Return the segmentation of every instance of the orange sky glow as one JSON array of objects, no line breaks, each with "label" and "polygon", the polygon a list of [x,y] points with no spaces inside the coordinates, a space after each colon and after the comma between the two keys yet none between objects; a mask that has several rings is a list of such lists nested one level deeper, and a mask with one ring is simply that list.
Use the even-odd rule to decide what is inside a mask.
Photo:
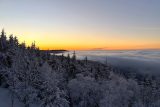
[{"label": "orange sky glow", "polygon": [[25,41],[27,45],[30,45],[34,40],[40,49],[48,49],[52,50],[54,49],[77,50],[117,50],[140,49],[160,49],[160,5],[159,7],[160,1],[158,0],[100,0],[102,1],[96,0],[13,0],[1,0],[0,7],[0,29],[4,28],[8,35],[12,34],[18,37],[21,43]]}]

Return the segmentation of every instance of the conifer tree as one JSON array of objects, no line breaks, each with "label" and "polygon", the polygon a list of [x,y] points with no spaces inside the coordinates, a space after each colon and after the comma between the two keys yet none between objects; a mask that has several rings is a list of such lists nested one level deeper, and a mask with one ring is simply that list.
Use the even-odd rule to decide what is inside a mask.
[{"label": "conifer tree", "polygon": [[0,36],[0,51],[4,51],[2,52],[6,51],[7,47],[7,40],[6,35],[4,30],[3,28]]},{"label": "conifer tree", "polygon": [[67,59],[68,65],[70,62],[70,54],[68,52]]},{"label": "conifer tree", "polygon": [[76,61],[76,52],[74,51],[73,53],[72,60],[75,61]]},{"label": "conifer tree", "polygon": [[85,60],[84,58],[86,65],[88,63],[88,59],[86,55]]}]

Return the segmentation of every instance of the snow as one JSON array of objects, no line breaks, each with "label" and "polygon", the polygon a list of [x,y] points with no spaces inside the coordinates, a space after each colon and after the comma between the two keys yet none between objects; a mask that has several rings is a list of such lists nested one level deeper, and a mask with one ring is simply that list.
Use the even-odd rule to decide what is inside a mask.
[{"label": "snow", "polygon": [[[11,94],[9,90],[5,88],[0,88],[0,107],[11,107]],[[19,103],[18,99],[15,98],[15,102],[13,107],[24,107],[24,106],[20,101]],[[30,106],[32,107],[40,107],[38,105],[34,104],[32,105]]]},{"label": "snow", "polygon": [[[8,89],[2,88],[0,88],[0,107],[11,107],[11,94]],[[15,99],[15,101],[14,106],[17,107],[23,107],[23,104],[18,101],[18,99]]]}]

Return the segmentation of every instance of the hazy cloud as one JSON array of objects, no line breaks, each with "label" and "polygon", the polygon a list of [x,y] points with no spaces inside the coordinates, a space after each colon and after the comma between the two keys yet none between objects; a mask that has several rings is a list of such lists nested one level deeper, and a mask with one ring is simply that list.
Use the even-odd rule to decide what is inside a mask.
[{"label": "hazy cloud", "polygon": [[138,50],[136,51],[77,51],[77,58],[82,59],[86,56],[91,60],[103,62],[107,59],[106,58],[107,56],[108,63],[114,66],[124,68],[128,68],[136,70],[136,72],[146,73],[157,74],[157,73],[160,74],[160,50]]}]

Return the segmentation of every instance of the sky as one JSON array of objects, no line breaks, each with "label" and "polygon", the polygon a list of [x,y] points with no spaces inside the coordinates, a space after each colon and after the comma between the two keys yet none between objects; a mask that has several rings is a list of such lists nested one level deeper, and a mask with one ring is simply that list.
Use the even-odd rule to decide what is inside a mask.
[{"label": "sky", "polygon": [[137,49],[160,49],[160,0],[0,0],[0,29],[4,28],[8,35],[12,34],[18,37],[21,42],[25,41],[27,45],[31,44],[34,40],[36,43],[41,49],[56,49],[79,50],[114,50]]}]

